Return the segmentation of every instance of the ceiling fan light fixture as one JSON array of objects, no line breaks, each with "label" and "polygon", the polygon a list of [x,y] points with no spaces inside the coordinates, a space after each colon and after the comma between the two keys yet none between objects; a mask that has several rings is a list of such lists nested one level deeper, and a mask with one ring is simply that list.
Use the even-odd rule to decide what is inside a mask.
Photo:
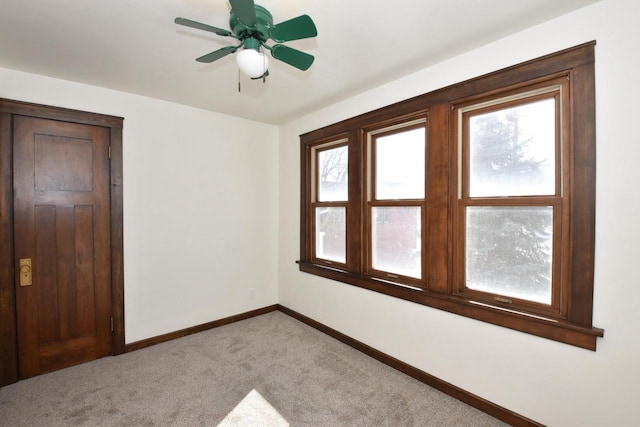
[{"label": "ceiling fan light fixture", "polygon": [[268,58],[264,53],[252,48],[245,48],[238,52],[236,56],[237,65],[241,72],[247,76],[254,79],[262,77],[267,72],[269,64]]},{"label": "ceiling fan light fixture", "polygon": [[[230,30],[223,29],[181,17],[175,18],[174,23],[197,29],[212,32],[220,36],[236,39],[240,44],[225,46],[197,58],[196,61],[203,63],[211,63],[232,54],[236,54],[236,59],[239,71],[253,79],[265,79],[269,74],[269,59],[265,53],[267,49],[273,58],[305,72],[313,64],[314,56],[281,43],[315,37],[319,34],[313,21],[308,15],[301,15],[274,25],[271,13],[263,7],[255,4],[253,0],[229,0],[231,7],[229,21]],[[268,40],[272,40],[277,44],[273,45],[267,44]]]}]

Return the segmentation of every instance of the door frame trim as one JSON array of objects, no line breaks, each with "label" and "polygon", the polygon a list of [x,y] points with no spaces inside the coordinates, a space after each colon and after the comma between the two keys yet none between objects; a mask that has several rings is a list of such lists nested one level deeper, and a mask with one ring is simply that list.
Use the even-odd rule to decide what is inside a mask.
[{"label": "door frame trim", "polygon": [[0,245],[1,249],[0,254],[0,386],[18,382],[18,355],[16,321],[16,307],[14,283],[13,225],[12,116],[17,115],[105,127],[109,128],[111,153],[110,168],[111,275],[112,307],[113,326],[111,355],[115,355],[125,353],[124,296],[123,204],[122,155],[122,142],[123,118],[119,117],[31,103],[0,98]]}]

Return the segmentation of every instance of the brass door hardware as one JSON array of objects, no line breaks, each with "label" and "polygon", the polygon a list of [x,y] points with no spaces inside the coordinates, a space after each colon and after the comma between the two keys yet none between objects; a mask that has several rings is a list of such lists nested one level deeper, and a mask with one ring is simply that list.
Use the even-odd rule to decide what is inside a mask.
[{"label": "brass door hardware", "polygon": [[19,264],[20,286],[28,286],[32,285],[32,275],[31,258],[26,258],[20,259]]}]

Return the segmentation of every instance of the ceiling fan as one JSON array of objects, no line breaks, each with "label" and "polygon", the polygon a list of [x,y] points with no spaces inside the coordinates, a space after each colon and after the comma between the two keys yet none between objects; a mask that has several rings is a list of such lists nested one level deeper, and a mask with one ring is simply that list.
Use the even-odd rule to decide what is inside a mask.
[{"label": "ceiling fan", "polygon": [[[314,56],[279,43],[314,37],[317,36],[317,30],[313,21],[308,15],[302,15],[274,25],[271,13],[263,7],[255,4],[253,0],[230,0],[231,7],[229,24],[231,31],[179,17],[173,21],[177,24],[214,33],[220,36],[231,37],[238,40],[239,44],[232,46],[227,46],[199,57],[196,61],[204,63],[211,63],[239,50],[237,57],[238,66],[241,71],[253,79],[265,78],[268,74],[268,58],[264,53],[262,47],[270,51],[272,57],[288,64],[303,71],[307,70],[312,64],[314,60]],[[270,39],[278,43],[272,46],[266,43]]]}]

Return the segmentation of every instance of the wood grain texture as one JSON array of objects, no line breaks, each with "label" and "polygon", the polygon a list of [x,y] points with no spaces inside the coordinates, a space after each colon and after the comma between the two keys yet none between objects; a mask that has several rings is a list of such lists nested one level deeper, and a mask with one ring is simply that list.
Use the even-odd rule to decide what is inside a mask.
[{"label": "wood grain texture", "polygon": [[12,145],[11,141],[12,133],[11,114],[0,112],[0,177],[1,181],[0,190],[0,244],[3,248],[0,252],[0,387],[18,381],[18,375],[15,312],[14,276],[13,269],[13,200],[12,187]]},{"label": "wood grain texture", "polygon": [[[486,322],[591,350],[596,350],[597,337],[604,336],[604,331],[592,325],[595,233],[595,102],[594,98],[595,42],[589,42],[412,98],[300,135],[301,151],[301,232],[299,270]],[[562,136],[572,151],[563,152],[557,157],[563,159],[562,184],[556,179],[558,188],[569,189],[570,194],[561,200],[539,197],[534,203],[554,206],[555,222],[561,230],[554,242],[554,248],[563,248],[554,252],[553,290],[551,304],[539,304],[521,299],[515,304],[494,298],[494,294],[474,292],[466,288],[461,272],[465,269],[462,255],[465,244],[462,211],[463,207],[485,202],[473,199],[458,201],[458,163],[466,158],[459,151],[455,136],[457,128],[455,108],[477,104],[483,100],[511,96],[562,81]],[[367,131],[407,120],[424,111],[428,117],[427,224],[423,228],[425,286],[402,277],[389,281],[367,270],[370,233],[367,223],[367,207],[365,189],[369,178],[364,170],[370,162],[365,154],[351,160],[358,163],[359,174],[349,176],[350,215],[360,215],[350,219],[347,248],[359,254],[347,253],[348,260],[361,258],[360,265],[328,266],[313,257],[313,233],[309,199],[310,148],[337,135],[347,134],[353,136],[349,143],[350,153],[359,153],[352,145],[365,149]],[[495,201],[496,205],[517,205],[524,201],[513,199]],[[571,132],[564,128],[566,122],[571,122]]]},{"label": "wood grain texture", "polygon": [[[110,251],[109,208],[109,172],[107,159],[109,139],[106,128],[37,118],[16,117],[13,159],[15,247],[18,258],[31,258],[33,265],[33,286],[16,288],[18,306],[17,315],[19,336],[18,345],[21,377],[25,378],[111,353],[110,315],[111,309],[109,264],[95,265],[99,260],[108,259]],[[77,343],[81,342],[92,342],[92,348]]]},{"label": "wood grain texture", "polygon": [[39,323],[40,342],[45,343],[54,342],[59,339],[58,320],[58,304],[50,303],[59,299],[56,284],[57,271],[55,230],[56,222],[56,210],[54,206],[45,205],[35,207],[36,229],[36,242],[35,251],[39,259],[39,265],[34,278],[39,288],[38,297],[38,304],[41,308]]},{"label": "wood grain texture", "polygon": [[110,257],[112,311],[113,320],[112,343],[112,351],[114,355],[125,353],[124,294],[124,247],[123,224],[123,157],[122,119],[110,127],[110,145],[111,149],[110,170],[110,192],[111,196],[110,203],[111,250]]},{"label": "wood grain texture", "polygon": [[593,287],[589,285],[594,282],[596,199],[596,181],[595,76],[590,66],[582,66],[574,69],[572,75],[572,92],[574,100],[574,105],[578,107],[574,113],[573,130],[574,143],[573,164],[572,201],[570,211],[571,220],[573,227],[570,244],[574,259],[571,272],[572,276],[572,286],[570,290],[570,320],[577,324],[588,326],[592,324]]},{"label": "wood grain texture", "polygon": [[425,271],[429,273],[428,290],[432,292],[446,294],[450,289],[450,275],[451,251],[447,236],[450,232],[450,214],[449,210],[450,186],[449,162],[451,157],[451,149],[450,145],[435,142],[449,140],[449,107],[446,103],[430,109],[428,125],[428,180],[427,192],[429,211],[429,218],[426,233],[427,247],[425,259],[426,265]]},{"label": "wood grain texture", "polygon": [[[18,380],[17,347],[17,329],[14,321],[18,302],[15,293],[13,277],[13,210],[14,196],[12,186],[13,165],[12,161],[12,141],[14,136],[13,117],[23,116],[55,120],[60,122],[79,123],[100,128],[112,146],[112,159],[102,156],[102,166],[108,171],[110,179],[105,182],[103,188],[111,195],[104,207],[110,214],[104,222],[107,232],[113,235],[108,256],[97,258],[93,263],[106,265],[106,279],[109,285],[102,293],[102,297],[113,302],[114,308],[100,314],[103,328],[115,344],[102,345],[100,352],[119,354],[124,352],[124,291],[122,217],[122,134],[123,118],[0,98],[0,144],[2,185],[0,187],[0,241],[3,247],[12,250],[3,250],[0,256],[0,304],[0,385],[9,384]],[[91,316],[82,303],[88,296],[86,290],[78,290],[76,301],[75,310],[82,326],[71,325],[78,330],[86,329],[86,322]],[[75,206],[86,206],[91,204],[86,195],[78,197],[59,195],[59,201]],[[38,194],[37,201],[39,205],[50,205],[55,197],[48,195]],[[78,270],[74,274],[83,277],[89,274],[84,260],[77,263]],[[75,180],[74,176],[62,173],[63,181]],[[114,319],[114,332],[110,329],[112,315]],[[77,211],[82,218],[83,214],[81,207]],[[74,138],[68,140],[73,145]],[[110,191],[113,183],[114,191]],[[78,226],[86,228],[86,224]]]}]

